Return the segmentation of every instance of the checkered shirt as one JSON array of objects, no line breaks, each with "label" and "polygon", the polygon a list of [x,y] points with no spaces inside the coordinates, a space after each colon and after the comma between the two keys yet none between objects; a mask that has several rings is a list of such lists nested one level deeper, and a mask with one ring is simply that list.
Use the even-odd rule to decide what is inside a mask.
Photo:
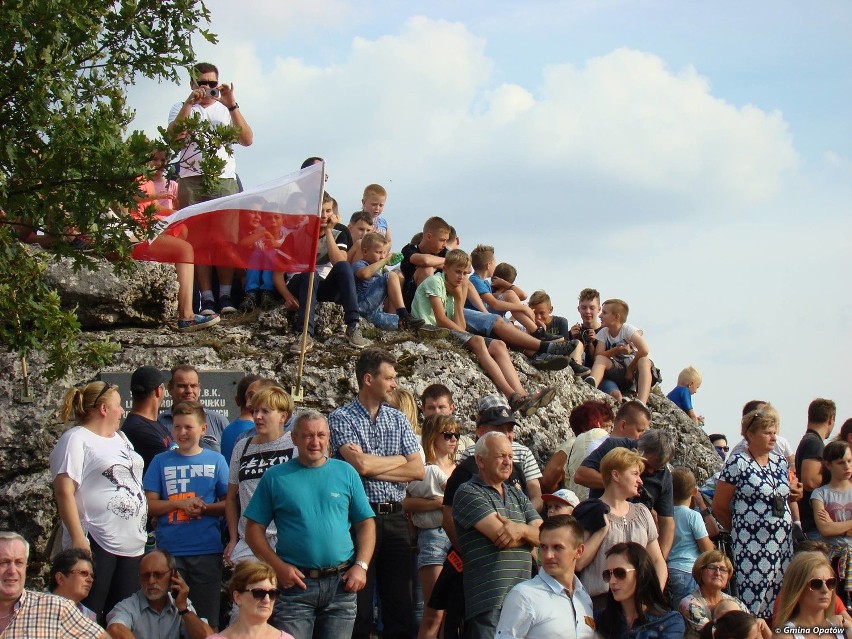
[{"label": "checkered shirt", "polygon": [[82,614],[71,600],[58,596],[32,591],[24,590],[21,597],[15,606],[14,616],[4,632],[0,633],[1,639],[58,639],[98,639],[104,632],[102,628]]},{"label": "checkered shirt", "polygon": [[[385,404],[380,407],[375,422],[371,421],[369,414],[357,397],[353,401],[335,410],[328,418],[331,435],[331,449],[336,458],[343,459],[338,450],[345,444],[351,443],[357,444],[363,452],[381,457],[398,455],[407,456],[420,450],[420,445],[405,415],[400,411]],[[391,482],[362,477],[364,488],[370,503],[401,501],[405,496],[406,482]]]}]

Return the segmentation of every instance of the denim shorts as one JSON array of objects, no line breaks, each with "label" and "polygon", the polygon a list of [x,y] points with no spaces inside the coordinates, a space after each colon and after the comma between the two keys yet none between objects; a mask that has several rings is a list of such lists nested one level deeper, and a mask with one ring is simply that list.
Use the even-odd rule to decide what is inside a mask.
[{"label": "denim shorts", "polygon": [[365,316],[369,316],[377,309],[381,308],[387,296],[387,284],[389,273],[385,273],[375,276],[366,282],[356,280],[356,287],[359,312]]},{"label": "denim shorts", "polygon": [[487,337],[491,337],[494,324],[500,319],[498,315],[490,313],[485,313],[475,310],[464,308],[464,316],[466,324],[466,330],[471,333]]},{"label": "denim shorts", "polygon": [[443,565],[451,546],[451,544],[443,528],[440,527],[428,529],[419,529],[418,534],[418,542],[417,569],[431,565]]}]

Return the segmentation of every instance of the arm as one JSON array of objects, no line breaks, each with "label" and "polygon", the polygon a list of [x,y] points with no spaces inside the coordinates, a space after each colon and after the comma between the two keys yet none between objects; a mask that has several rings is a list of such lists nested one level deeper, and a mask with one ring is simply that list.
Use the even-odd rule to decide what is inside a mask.
[{"label": "arm", "polygon": [[410,454],[405,457],[406,461],[404,464],[389,471],[375,474],[371,478],[385,481],[394,482],[405,482],[418,480],[422,480],[425,475],[425,468],[419,451]]},{"label": "arm", "polygon": [[[674,538],[674,517],[668,517],[658,516],[658,545],[662,553],[663,558],[663,562],[665,565],[665,558],[669,555]],[[665,584],[663,581],[663,587]]]},{"label": "arm", "polygon": [[575,483],[585,486],[591,489],[602,489],[604,488],[601,476],[599,472],[589,467],[581,465],[575,473],[574,478]]},{"label": "arm", "polygon": [[108,636],[112,639],[136,639],[132,632],[124,625],[120,623],[112,623],[108,625],[107,630]]},{"label": "arm", "polygon": [[443,515],[442,525],[454,549],[459,550],[460,548],[454,521],[452,517],[452,506],[442,505]]},{"label": "arm", "polygon": [[646,547],[647,550],[652,562],[660,584],[661,590],[664,589],[668,575],[667,566],[660,546],[657,540],[652,540]]},{"label": "arm", "polygon": [[479,293],[470,281],[468,280],[466,287],[465,299],[471,303],[476,309],[482,312],[489,312]]},{"label": "arm", "polygon": [[176,570],[171,579],[171,587],[177,593],[174,599],[176,608],[179,612],[188,611],[181,616],[181,622],[189,639],[204,639],[214,632],[212,628],[206,623],[190,608],[188,603],[189,587],[179,573]]},{"label": "arm", "polygon": [[367,280],[373,277],[386,265],[393,254],[391,254],[386,257],[372,264],[369,264],[355,272],[355,275],[358,279]]},{"label": "arm", "polygon": [[197,103],[200,99],[204,97],[204,90],[199,88],[200,89],[194,89],[183,103],[174,120],[170,121],[167,127],[167,130],[170,134],[180,121],[186,119],[191,113],[193,105]]},{"label": "arm", "polygon": [[696,543],[701,553],[703,553],[714,549],[714,545],[710,540],[709,536],[706,536],[696,540]]},{"label": "arm", "polygon": [[492,276],[491,280],[492,288],[502,291],[506,291],[513,290],[520,300],[526,300],[528,296],[521,288],[499,277]]},{"label": "arm", "polygon": [[148,511],[150,516],[160,516],[165,515],[176,510],[183,510],[188,516],[193,517],[200,516],[204,506],[204,502],[198,497],[175,500],[166,500],[160,499],[159,493],[152,491],[144,491],[148,502]]},{"label": "arm", "polygon": [[828,537],[847,535],[852,527],[852,525],[849,521],[843,522],[836,522],[832,520],[822,501],[818,499],[811,499],[811,503],[817,528],[821,535]]},{"label": "arm", "polygon": [[822,471],[823,465],[820,459],[804,459],[801,465],[801,475],[800,480],[804,486],[804,490],[810,492],[823,485],[823,480]]},{"label": "arm", "polygon": [[650,353],[649,346],[639,331],[638,331],[631,337],[630,342],[636,349],[635,355],[628,366],[628,371],[635,371],[638,365],[638,360],[643,357],[647,357]]},{"label": "arm", "polygon": [[508,520],[495,511],[474,524],[475,529],[485,536],[496,546],[501,549],[525,546],[539,546],[539,528],[541,524],[540,519],[528,524]]},{"label": "arm", "polygon": [[[363,477],[371,477],[376,478],[384,473],[388,473],[405,465],[409,462],[408,458],[401,455],[397,455],[384,457],[362,452],[359,446],[353,443],[349,443],[339,447],[339,452],[344,459],[353,466],[358,473]],[[411,479],[422,479],[423,475],[419,477],[414,477]]]},{"label": "arm", "polygon": [[203,515],[220,517],[226,515],[226,496],[213,503],[204,505],[203,510]]},{"label": "arm", "polygon": [[[355,529],[355,545],[356,551],[355,560],[369,564],[375,548],[376,532],[375,520],[371,517],[352,525]],[[365,586],[367,577],[366,570],[354,563],[341,577],[345,584],[345,591],[350,592],[358,592]]]},{"label": "arm", "polygon": [[731,504],[733,500],[736,489],[734,485],[723,481],[718,481],[717,483],[711,508],[714,516],[722,526],[724,528],[729,531],[731,530]]},{"label": "arm", "polygon": [[304,575],[296,567],[281,560],[269,545],[266,535],[266,526],[247,518],[246,523],[246,541],[255,556],[269,564],[275,571],[279,586],[283,588],[297,586],[306,591],[306,586],[303,581]]},{"label": "arm", "polygon": [[455,311],[453,320],[447,317],[442,300],[437,296],[430,296],[429,299],[433,312],[434,312],[437,325],[441,327],[459,331],[464,331],[466,326],[463,316],[463,308],[461,311],[461,324],[457,323],[459,312],[459,305],[456,303]]},{"label": "arm", "polygon": [[410,258],[411,264],[417,267],[433,267],[441,268],[444,264],[444,258],[434,255],[422,253],[414,253]]},{"label": "arm", "polygon": [[90,546],[83,532],[74,496],[77,489],[76,483],[65,473],[59,473],[54,480],[54,493],[58,511],[62,522],[68,531],[71,539],[72,547],[90,550]]},{"label": "arm", "polygon": [[406,496],[402,502],[403,507],[405,511],[410,513],[421,512],[427,512],[441,509],[442,507],[443,498],[441,497],[426,498],[410,496]]},{"label": "arm", "polygon": [[580,572],[592,563],[609,531],[610,526],[608,518],[604,517],[605,525],[593,533],[585,531],[584,552],[577,558],[575,566],[575,572]]},{"label": "arm", "polygon": [[541,490],[550,493],[557,489],[561,485],[565,478],[564,467],[567,461],[567,454],[562,450],[556,450],[544,468],[540,483]]},{"label": "arm", "polygon": [[238,524],[240,511],[239,498],[239,486],[236,484],[229,484],[225,504],[225,514],[229,536],[229,541],[223,552],[224,558],[226,562],[230,562],[230,556],[238,540]]},{"label": "arm", "polygon": [[532,313],[529,307],[520,303],[513,303],[497,299],[493,293],[487,292],[485,293],[480,293],[481,299],[489,306],[493,309],[502,313],[507,312],[525,312],[532,315]]},{"label": "arm", "polygon": [[330,263],[333,265],[339,262],[347,261],[347,249],[338,246],[332,232],[334,229],[334,225],[331,222],[324,227],[324,232],[326,236],[326,242],[328,253]]},{"label": "arm", "polygon": [[239,129],[238,143],[243,146],[250,146],[253,141],[253,133],[251,128],[243,116],[239,107],[231,111],[230,108],[237,104],[236,100],[233,94],[233,83],[229,84],[224,84],[219,87],[221,92],[220,101],[223,105],[229,108],[231,119],[231,124]]},{"label": "arm", "polygon": [[542,491],[539,479],[527,480],[527,496],[532,503],[533,507],[538,513],[543,509]]}]

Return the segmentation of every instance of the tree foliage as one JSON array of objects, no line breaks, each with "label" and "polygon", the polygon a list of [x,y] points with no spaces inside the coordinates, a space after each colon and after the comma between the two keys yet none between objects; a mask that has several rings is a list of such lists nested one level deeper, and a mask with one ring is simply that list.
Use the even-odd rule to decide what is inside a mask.
[{"label": "tree foliage", "polygon": [[[37,350],[48,354],[49,368],[40,372],[55,380],[80,358],[95,364],[107,357],[110,348],[80,340],[80,327],[74,314],[61,309],[58,295],[47,286],[42,277],[47,259],[69,256],[76,268],[84,268],[109,255],[119,269],[133,269],[128,257],[131,247],[127,232],[140,230],[125,212],[135,208],[139,177],[148,174],[148,160],[153,146],[176,148],[180,145],[173,137],[151,142],[140,132],[127,133],[133,114],[126,104],[126,88],[140,77],[178,82],[178,73],[195,62],[191,39],[195,33],[215,43],[214,35],[199,26],[209,22],[209,12],[202,0],[0,0],[0,125],[0,283],[0,345],[23,356]],[[16,239],[30,227],[41,229],[45,235],[63,238],[46,252],[24,250]],[[71,244],[78,235],[86,238],[86,250],[78,250]]]}]

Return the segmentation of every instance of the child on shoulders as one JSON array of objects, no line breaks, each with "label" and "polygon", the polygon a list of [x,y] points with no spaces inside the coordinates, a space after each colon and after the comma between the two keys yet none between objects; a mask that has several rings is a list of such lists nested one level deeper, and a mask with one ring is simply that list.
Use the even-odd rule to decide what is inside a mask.
[{"label": "child on shoulders", "polygon": [[693,408],[692,399],[692,395],[696,393],[701,385],[702,381],[702,375],[698,370],[690,366],[681,371],[678,376],[677,385],[666,397],[674,403],[686,413],[693,422],[698,423],[703,423],[704,419],[696,414]]}]

